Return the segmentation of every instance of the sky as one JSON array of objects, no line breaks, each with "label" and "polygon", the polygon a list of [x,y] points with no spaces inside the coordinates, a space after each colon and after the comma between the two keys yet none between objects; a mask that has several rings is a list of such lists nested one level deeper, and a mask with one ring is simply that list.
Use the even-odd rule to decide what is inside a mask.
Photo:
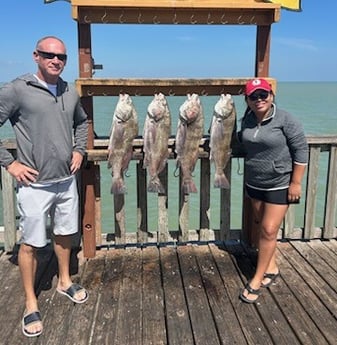
[{"label": "sky", "polygon": [[[97,70],[94,77],[105,78],[204,78],[249,77],[254,75],[256,25],[138,25],[116,24],[92,24],[92,50],[95,63],[103,65],[103,70]],[[298,12],[282,9],[279,22],[272,24],[270,67],[269,75],[279,81],[337,81],[337,0],[320,1],[314,0],[302,0],[302,11]],[[63,73],[63,78],[71,82],[78,78],[77,23],[71,18],[71,4],[65,1],[58,1],[45,5],[43,0],[2,0],[0,16],[1,42],[0,67],[0,82],[9,81],[22,74],[37,71],[32,55],[37,39],[47,35],[56,35],[66,43],[68,56],[67,65]]]}]

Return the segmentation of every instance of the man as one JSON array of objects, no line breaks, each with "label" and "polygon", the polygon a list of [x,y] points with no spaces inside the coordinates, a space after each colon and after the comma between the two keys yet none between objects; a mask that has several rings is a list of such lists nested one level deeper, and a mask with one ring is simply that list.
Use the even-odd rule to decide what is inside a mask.
[{"label": "man", "polygon": [[0,163],[17,180],[17,198],[22,230],[18,260],[26,299],[22,327],[23,334],[29,337],[41,335],[43,328],[42,321],[34,288],[37,260],[36,249],[47,245],[46,220],[50,215],[54,238],[54,248],[58,261],[59,270],[58,275],[57,292],[66,296],[76,303],[84,303],[88,298],[88,292],[80,285],[72,283],[69,270],[71,247],[71,236],[78,231],[78,194],[75,175],[80,169],[87,142],[87,117],[81,105],[79,96],[75,89],[62,80],[60,76],[66,64],[67,58],[65,44],[58,37],[48,36],[39,40],[33,53],[33,58],[37,65],[37,73],[24,75],[7,84],[0,89],[0,126],[9,119],[16,135],[17,147],[17,156],[16,160],[0,143]]}]

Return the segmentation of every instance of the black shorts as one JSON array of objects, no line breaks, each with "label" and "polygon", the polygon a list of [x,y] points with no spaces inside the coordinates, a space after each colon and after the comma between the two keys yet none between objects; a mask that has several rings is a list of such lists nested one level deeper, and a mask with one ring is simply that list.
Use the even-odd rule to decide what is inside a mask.
[{"label": "black shorts", "polygon": [[298,203],[301,201],[299,199],[295,201],[291,201],[291,203],[288,199],[288,188],[285,189],[268,191],[260,190],[253,188],[250,187],[246,185],[245,187],[246,189],[247,195],[251,198],[270,203],[275,204],[285,205],[289,204]]}]

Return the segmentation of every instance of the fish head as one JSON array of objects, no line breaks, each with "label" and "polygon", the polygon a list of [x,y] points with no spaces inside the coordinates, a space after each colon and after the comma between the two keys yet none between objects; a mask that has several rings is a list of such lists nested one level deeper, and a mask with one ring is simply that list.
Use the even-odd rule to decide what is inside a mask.
[{"label": "fish head", "polygon": [[131,97],[127,94],[120,94],[119,96],[119,100],[116,106],[116,108],[114,114],[118,121],[123,122],[125,122],[129,120],[133,115],[133,109],[134,111],[133,103]]},{"label": "fish head", "polygon": [[221,95],[214,107],[214,114],[220,121],[220,119],[224,119],[228,117],[232,114],[235,109],[234,108],[234,102],[232,97],[231,94],[221,94]]},{"label": "fish head", "polygon": [[148,116],[156,122],[160,121],[163,117],[168,114],[168,108],[167,101],[165,97],[162,93],[158,93],[160,94],[155,94],[153,99],[150,103],[147,110],[148,114]]},{"label": "fish head", "polygon": [[201,102],[199,97],[198,94],[189,94],[188,93],[187,98],[183,104],[181,106],[179,110],[181,120],[184,121],[189,124],[196,120],[196,119],[199,115],[201,112]]}]

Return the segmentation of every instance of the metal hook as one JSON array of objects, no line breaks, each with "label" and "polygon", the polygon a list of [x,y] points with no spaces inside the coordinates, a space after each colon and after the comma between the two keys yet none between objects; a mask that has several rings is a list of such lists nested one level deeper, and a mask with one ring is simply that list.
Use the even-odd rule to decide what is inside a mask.
[{"label": "metal hook", "polygon": [[87,94],[89,97],[90,97],[94,95],[94,92],[93,92],[89,90],[88,89]]},{"label": "metal hook", "polygon": [[211,15],[209,12],[207,19],[207,24],[212,24],[215,22],[210,20],[211,19]]},{"label": "metal hook", "polygon": [[170,89],[168,94],[170,95],[168,96],[175,96],[175,94],[172,89]]},{"label": "metal hook", "polygon": [[109,21],[105,20],[107,16],[107,12],[105,10],[105,12],[101,19],[102,23],[105,23],[103,24],[109,23],[107,22]]},{"label": "metal hook", "polygon": [[190,20],[191,24],[193,24],[193,25],[197,23],[197,20],[194,20],[194,14],[192,14]]},{"label": "metal hook", "polygon": [[153,18],[153,24],[160,24],[160,22],[161,21],[157,20],[157,16],[156,14]]},{"label": "metal hook", "polygon": [[227,24],[228,23],[227,19],[225,22],[224,18],[225,20],[225,13],[222,14],[224,15],[222,15],[220,20],[222,24]]},{"label": "metal hook", "polygon": [[237,21],[239,25],[241,25],[245,23],[244,21],[241,21],[242,15],[239,16]]},{"label": "metal hook", "polygon": [[89,19],[87,15],[85,15],[84,20],[85,23],[91,23],[91,20]]},{"label": "metal hook", "polygon": [[256,25],[257,24],[256,20],[254,23],[253,20],[255,19],[255,15],[253,15],[250,21],[250,24]]},{"label": "metal hook", "polygon": [[138,23],[141,24],[145,21],[141,19],[142,15],[141,11],[138,16]]},{"label": "metal hook", "polygon": [[123,19],[124,13],[123,11],[119,17],[119,21],[121,25],[122,24],[126,21]]},{"label": "metal hook", "polygon": [[179,22],[177,20],[177,14],[175,13],[172,22],[173,20],[173,24],[179,24]]},{"label": "metal hook", "polygon": [[201,96],[208,96],[208,94],[204,88],[201,92]]}]

